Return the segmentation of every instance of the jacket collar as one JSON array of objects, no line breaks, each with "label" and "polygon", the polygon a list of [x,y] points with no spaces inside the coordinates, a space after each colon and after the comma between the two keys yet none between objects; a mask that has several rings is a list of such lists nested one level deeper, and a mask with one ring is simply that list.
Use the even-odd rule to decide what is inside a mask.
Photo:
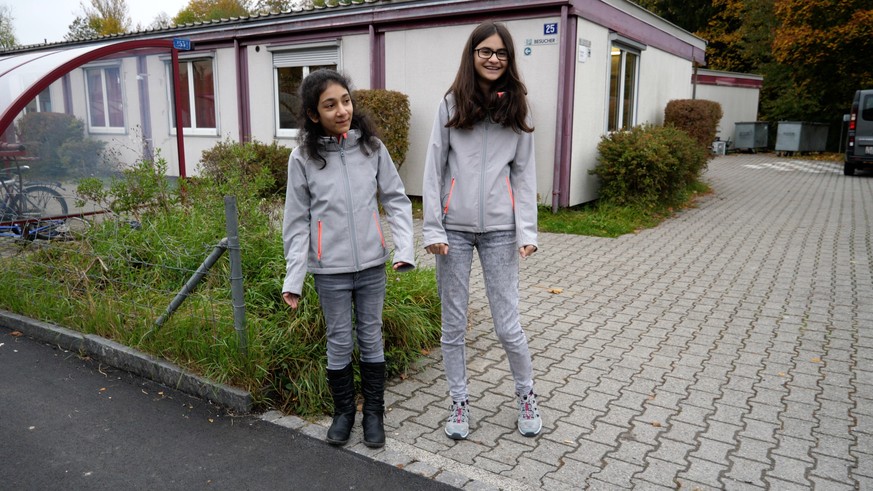
[{"label": "jacket collar", "polygon": [[325,136],[319,138],[319,144],[324,151],[333,152],[338,152],[343,148],[348,148],[354,146],[360,138],[360,131],[357,129],[352,129],[345,134],[345,138],[339,139],[335,137],[329,137]]}]

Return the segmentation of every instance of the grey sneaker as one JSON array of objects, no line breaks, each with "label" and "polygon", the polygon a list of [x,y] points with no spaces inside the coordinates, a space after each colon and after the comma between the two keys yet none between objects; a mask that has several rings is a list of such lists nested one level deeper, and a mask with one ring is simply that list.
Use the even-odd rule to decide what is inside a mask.
[{"label": "grey sneaker", "polygon": [[517,423],[519,432],[526,437],[532,437],[538,435],[542,427],[542,420],[539,413],[536,396],[532,390],[528,395],[518,396],[519,414]]},{"label": "grey sneaker", "polygon": [[469,433],[469,408],[468,401],[458,402],[453,402],[450,408],[450,414],[446,421],[445,432],[449,438],[456,440],[466,439]]}]

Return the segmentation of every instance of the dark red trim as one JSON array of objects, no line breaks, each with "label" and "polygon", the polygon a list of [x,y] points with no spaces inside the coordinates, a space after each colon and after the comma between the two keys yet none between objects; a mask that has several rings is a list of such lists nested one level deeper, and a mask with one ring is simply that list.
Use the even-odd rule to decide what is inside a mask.
[{"label": "dark red trim", "polygon": [[749,78],[740,76],[697,74],[697,83],[701,85],[710,85],[734,87],[751,88],[761,89],[763,85],[763,79]]},{"label": "dark red trim", "polygon": [[570,0],[574,7],[573,14],[608,28],[628,38],[659,49],[691,61],[696,61],[702,65],[705,65],[705,51],[660,29],[607,4],[600,0]]},{"label": "dark red trim", "polygon": [[[171,53],[172,65],[174,102],[175,124],[176,130],[177,150],[179,162],[179,177],[186,177],[184,143],[182,114],[179,102],[180,98],[181,82],[180,76],[178,68],[179,64],[178,51],[172,48]],[[193,110],[193,101],[190,101],[192,106]]]},{"label": "dark red trim", "polygon": [[561,19],[559,25],[559,67],[557,95],[555,144],[554,155],[552,193],[552,204],[553,212],[557,212],[558,207],[568,207],[569,199],[570,157],[571,153],[573,127],[572,123],[576,48],[575,43],[577,27],[577,22],[574,17],[571,22],[567,6],[561,8]]},{"label": "dark red trim", "polygon": [[236,54],[236,76],[238,88],[237,89],[239,136],[239,142],[249,142],[252,138],[250,89],[248,71],[248,61],[247,48],[241,45],[237,39],[234,39],[234,46]]}]

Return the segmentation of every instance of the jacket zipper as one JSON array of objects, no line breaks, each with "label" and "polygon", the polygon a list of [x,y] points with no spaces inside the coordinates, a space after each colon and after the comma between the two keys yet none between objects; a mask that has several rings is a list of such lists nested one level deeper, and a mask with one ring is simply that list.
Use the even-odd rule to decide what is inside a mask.
[{"label": "jacket zipper", "polygon": [[348,170],[345,158],[344,148],[346,139],[343,139],[340,145],[340,154],[344,177],[344,183],[349,209],[347,214],[349,231],[351,238],[351,247],[356,269],[360,269],[359,257],[356,245],[358,243],[356,235],[352,210],[354,209],[354,202],[353,204]]},{"label": "jacket zipper", "polygon": [[488,133],[490,122],[486,122],[484,126],[484,133],[482,155],[482,160],[480,168],[480,185],[479,216],[479,230],[484,231],[485,217],[484,219],[485,209],[485,180],[487,161]]}]

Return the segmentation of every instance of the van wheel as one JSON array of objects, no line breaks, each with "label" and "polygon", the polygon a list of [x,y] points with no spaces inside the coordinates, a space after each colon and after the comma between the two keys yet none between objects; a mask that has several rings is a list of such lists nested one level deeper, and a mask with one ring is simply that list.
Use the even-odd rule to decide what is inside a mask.
[{"label": "van wheel", "polygon": [[849,176],[853,176],[855,172],[855,168],[854,165],[848,162],[844,162],[844,175]]}]

